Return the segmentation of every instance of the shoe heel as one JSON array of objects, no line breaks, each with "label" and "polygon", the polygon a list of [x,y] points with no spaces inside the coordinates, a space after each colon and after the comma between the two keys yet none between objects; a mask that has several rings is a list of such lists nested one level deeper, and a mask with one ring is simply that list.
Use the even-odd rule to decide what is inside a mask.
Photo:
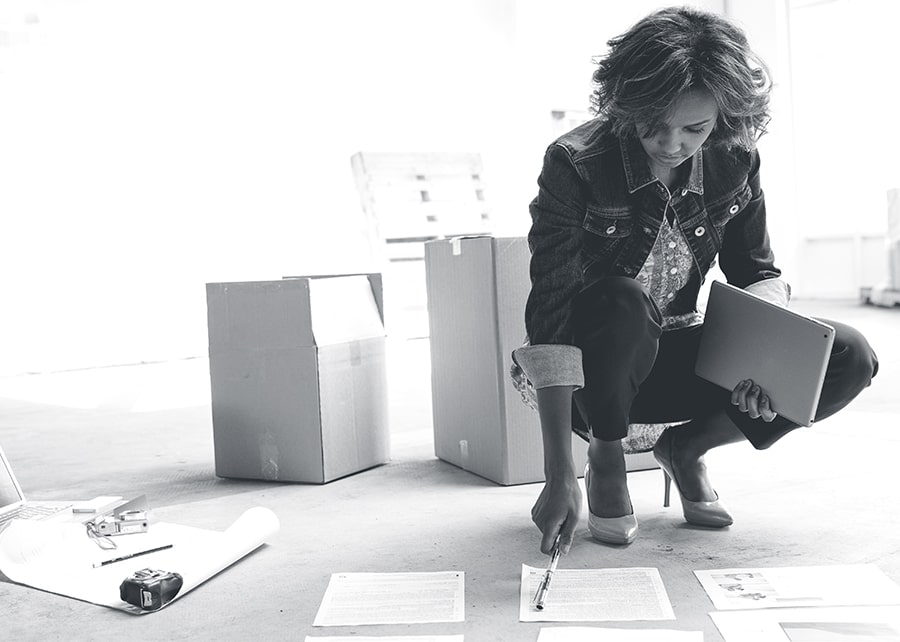
[{"label": "shoe heel", "polygon": [[664,477],[664,495],[663,506],[667,508],[670,506],[670,495],[671,479],[667,472],[663,468],[662,470]]}]

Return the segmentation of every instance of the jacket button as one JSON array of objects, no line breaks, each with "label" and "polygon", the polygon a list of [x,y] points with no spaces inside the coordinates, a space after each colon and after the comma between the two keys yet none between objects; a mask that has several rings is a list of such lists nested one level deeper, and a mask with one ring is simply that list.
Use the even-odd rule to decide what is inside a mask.
[{"label": "jacket button", "polygon": [[698,226],[694,231],[695,236],[700,237],[704,235],[705,233],[705,228],[702,226]]},{"label": "jacket button", "polygon": [[688,190],[685,188],[686,189],[682,189],[681,194],[682,196],[686,196],[688,194]]},{"label": "jacket button", "polygon": [[616,226],[614,225],[610,225],[606,230],[606,234],[610,235],[615,233],[616,231]]},{"label": "jacket button", "polygon": [[739,209],[739,205],[737,204],[733,204],[729,209],[729,214],[733,214],[737,213]]}]

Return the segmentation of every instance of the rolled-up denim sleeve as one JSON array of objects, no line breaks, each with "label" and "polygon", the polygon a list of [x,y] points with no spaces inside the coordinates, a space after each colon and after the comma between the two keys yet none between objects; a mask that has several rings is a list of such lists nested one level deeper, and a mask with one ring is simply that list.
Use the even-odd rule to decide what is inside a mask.
[{"label": "rolled-up denim sleeve", "polygon": [[582,353],[579,347],[568,345],[553,345],[543,344],[517,348],[512,355],[513,363],[519,367],[535,389],[539,389],[553,386],[572,386],[576,388],[584,388],[584,378],[582,364]]},{"label": "rolled-up denim sleeve", "polygon": [[532,254],[530,266],[531,290],[526,304],[525,317],[526,328],[531,344],[573,344],[573,334],[571,323],[572,301],[583,286],[582,264],[583,224],[586,208],[585,186],[570,158],[568,151],[560,145],[554,143],[546,152],[542,171],[538,180],[539,192],[530,205],[532,224],[528,237],[529,244]]},{"label": "rolled-up denim sleeve", "polygon": [[767,216],[764,192],[761,187],[759,154],[754,151],[749,154],[750,166],[748,182],[751,192],[751,199],[741,212],[726,224],[720,255],[720,265],[729,283],[741,288],[760,281],[781,277],[781,270],[775,266],[767,228]]},{"label": "rolled-up denim sleeve", "polygon": [[789,306],[791,295],[791,289],[789,284],[780,278],[773,278],[758,281],[747,286],[745,290],[769,302],[779,306],[787,308]]}]

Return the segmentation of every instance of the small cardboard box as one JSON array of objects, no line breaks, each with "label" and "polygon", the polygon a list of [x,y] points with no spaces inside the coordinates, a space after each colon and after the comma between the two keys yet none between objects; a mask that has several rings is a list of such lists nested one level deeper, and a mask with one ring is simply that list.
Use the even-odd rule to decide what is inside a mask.
[{"label": "small cardboard box", "polygon": [[[544,480],[541,430],[537,413],[524,404],[509,376],[512,350],[522,345],[525,336],[524,309],[530,286],[528,267],[530,254],[526,238],[471,237],[427,242],[425,249],[432,376],[432,398],[435,453],[438,458],[505,486]],[[573,433],[573,452],[578,470],[583,469],[586,456],[586,444]]]},{"label": "small cardboard box", "polygon": [[300,277],[271,281],[207,284],[209,349],[216,474],[221,477],[278,481],[324,483],[389,461],[385,348],[380,274],[318,277]]}]

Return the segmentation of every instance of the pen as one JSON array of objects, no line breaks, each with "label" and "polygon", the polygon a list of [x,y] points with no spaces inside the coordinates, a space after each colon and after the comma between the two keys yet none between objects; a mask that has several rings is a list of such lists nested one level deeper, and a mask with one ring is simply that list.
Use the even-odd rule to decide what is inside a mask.
[{"label": "pen", "polygon": [[172,548],[173,544],[166,545],[130,554],[93,564],[93,568],[97,568],[129,559],[140,556]]},{"label": "pen", "polygon": [[549,565],[543,576],[534,599],[534,605],[537,610],[543,610],[546,597],[549,590],[550,583],[552,576],[556,569],[561,552],[560,547],[560,536],[558,535],[556,539],[551,553],[551,557]]}]

